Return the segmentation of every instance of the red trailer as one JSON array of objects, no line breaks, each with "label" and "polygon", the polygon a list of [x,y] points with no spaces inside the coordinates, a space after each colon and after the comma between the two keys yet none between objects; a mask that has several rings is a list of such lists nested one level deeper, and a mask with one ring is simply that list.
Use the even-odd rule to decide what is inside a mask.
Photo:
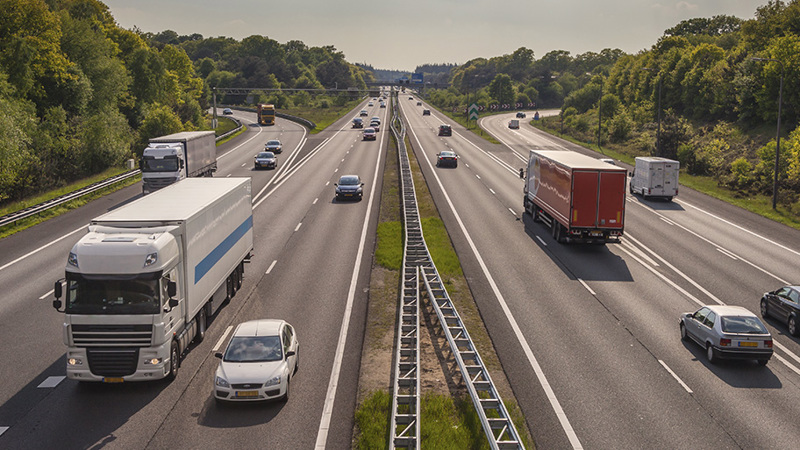
[{"label": "red trailer", "polygon": [[541,221],[551,227],[553,236],[558,242],[581,242],[603,244],[610,242],[618,242],[623,233],[626,195],[626,182],[627,170],[585,155],[570,151],[549,151],[531,150],[524,189],[524,210],[533,216],[534,221]]}]

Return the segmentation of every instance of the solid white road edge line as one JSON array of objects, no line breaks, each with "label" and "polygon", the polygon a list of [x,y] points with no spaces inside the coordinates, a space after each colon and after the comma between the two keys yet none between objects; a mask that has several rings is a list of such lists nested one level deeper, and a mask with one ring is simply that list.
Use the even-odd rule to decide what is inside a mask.
[{"label": "solid white road edge line", "polygon": [[294,231],[297,232],[300,228],[302,226],[302,222],[299,222]]},{"label": "solid white road edge line", "polygon": [[588,285],[583,279],[579,278],[576,278],[591,295],[596,297],[597,295]]},{"label": "solid white road edge line", "polygon": [[76,233],[87,229],[88,225],[84,225],[79,228],[52,241],[6,264],[0,267],[0,271],[9,267],[14,264],[60,241]]},{"label": "solid white road edge line", "polygon": [[218,161],[223,158],[227,156],[241,147],[245,145],[257,137],[262,132],[263,128],[259,126],[258,132],[256,132],[254,136],[237,146],[222,155],[220,155],[217,159]]},{"label": "solid white road edge line", "polygon": [[265,273],[266,274],[270,274],[270,273],[276,264],[277,262],[277,260],[273,260],[273,261],[270,265]]},{"label": "solid white road edge line", "polygon": [[212,353],[216,353],[220,348],[230,332],[232,331],[233,327],[234,326],[228,326],[211,351]]},{"label": "solid white road edge line", "polygon": [[659,359],[659,363],[672,375],[674,379],[678,381],[678,382],[689,394],[693,394],[693,392],[682,380],[682,379],[678,377],[676,373],[672,370],[668,366],[664,361]]},{"label": "solid white road edge line", "polygon": [[63,376],[50,376],[37,386],[37,388],[53,388],[57,386],[62,381],[67,377]]},{"label": "solid white road edge line", "polygon": [[[453,204],[438,175],[434,169],[430,160],[426,157],[425,159],[457,222],[493,291],[504,313],[512,328],[518,341],[521,345],[530,365],[542,387],[573,449],[583,449],[579,440],[556,396],[534,354],[505,300],[490,272]],[[424,156],[424,149],[412,127],[410,129],[413,135]]]},{"label": "solid white road edge line", "polygon": [[371,211],[376,201],[375,191],[383,154],[383,139],[381,139],[372,184],[370,191],[370,202],[367,208],[361,234],[359,245],[353,270],[346,304],[332,369],[318,432],[315,448],[321,450],[325,449],[340,374],[344,350],[351,318],[355,292],[364,251]]}]

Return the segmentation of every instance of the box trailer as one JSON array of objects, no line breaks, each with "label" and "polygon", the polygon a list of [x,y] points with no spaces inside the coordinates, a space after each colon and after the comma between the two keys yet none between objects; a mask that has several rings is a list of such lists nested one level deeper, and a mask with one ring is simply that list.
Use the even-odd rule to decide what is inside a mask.
[{"label": "box trailer", "polygon": [[660,157],[635,157],[635,168],[630,180],[629,187],[631,194],[640,194],[646,199],[652,197],[662,198],[671,201],[678,193],[679,162],[674,160]]},{"label": "box trailer", "polygon": [[[176,376],[181,356],[192,340],[202,341],[209,317],[241,287],[245,263],[253,250],[253,231],[250,178],[203,179],[196,178],[182,181],[103,215],[91,221],[87,233],[74,245],[67,258],[65,279],[56,281],[54,307],[64,313],[63,336],[66,347],[67,378],[83,381],[108,382],[144,381]],[[61,306],[62,285],[66,282],[66,298]]]},{"label": "box trailer", "polygon": [[144,150],[140,165],[142,173],[143,194],[150,193],[186,178],[197,177],[211,177],[217,168],[216,151],[216,140],[214,131],[198,131],[194,132],[182,132],[150,139],[148,146]]},{"label": "box trailer", "polygon": [[581,242],[602,244],[619,241],[624,229],[626,170],[578,153],[569,151],[544,151],[532,150],[530,153],[524,188],[524,207],[526,212],[532,215],[534,221],[540,221],[551,227],[553,237],[559,242]]}]

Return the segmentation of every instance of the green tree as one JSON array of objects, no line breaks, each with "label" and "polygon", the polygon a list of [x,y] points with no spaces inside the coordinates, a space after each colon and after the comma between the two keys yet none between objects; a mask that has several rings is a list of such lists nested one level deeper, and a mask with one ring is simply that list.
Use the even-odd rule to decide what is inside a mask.
[{"label": "green tree", "polygon": [[147,108],[141,127],[139,129],[138,151],[140,155],[150,138],[174,133],[182,131],[183,127],[181,120],[169,106],[163,105],[155,104]]},{"label": "green tree", "polygon": [[497,74],[489,85],[489,95],[500,104],[510,104],[514,103],[514,90],[510,76],[506,74]]}]

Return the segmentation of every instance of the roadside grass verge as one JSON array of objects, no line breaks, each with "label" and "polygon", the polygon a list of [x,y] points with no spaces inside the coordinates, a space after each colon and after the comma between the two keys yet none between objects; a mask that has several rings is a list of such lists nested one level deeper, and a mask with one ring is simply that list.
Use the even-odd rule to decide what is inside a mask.
[{"label": "roadside grass verge", "polygon": [[[225,116],[218,116],[217,126],[214,130],[216,135],[219,136],[231,131],[237,127],[236,122],[230,118]],[[211,122],[210,117],[207,123],[210,128]]]},{"label": "roadside grass verge", "polygon": [[[800,216],[787,207],[780,205],[773,211],[772,207],[772,197],[768,195],[758,194],[743,195],[721,186],[712,177],[706,176],[689,175],[682,167],[679,179],[680,184],[692,189],[782,224],[800,230]],[[635,165],[635,157],[624,149],[608,148],[602,147],[598,149],[597,146],[574,138],[568,134],[558,134],[550,122],[556,122],[557,118],[549,117],[541,119],[538,123],[530,122],[533,126],[551,135],[560,137],[565,140],[631,165]]]},{"label": "roadside grass verge", "polygon": [[344,106],[331,106],[327,108],[312,107],[310,106],[281,109],[280,112],[299,117],[309,120],[316,124],[316,128],[310,131],[310,134],[315,134],[320,132],[325,129],[344,115],[347,114],[360,103],[364,99],[360,99],[349,101]]}]

